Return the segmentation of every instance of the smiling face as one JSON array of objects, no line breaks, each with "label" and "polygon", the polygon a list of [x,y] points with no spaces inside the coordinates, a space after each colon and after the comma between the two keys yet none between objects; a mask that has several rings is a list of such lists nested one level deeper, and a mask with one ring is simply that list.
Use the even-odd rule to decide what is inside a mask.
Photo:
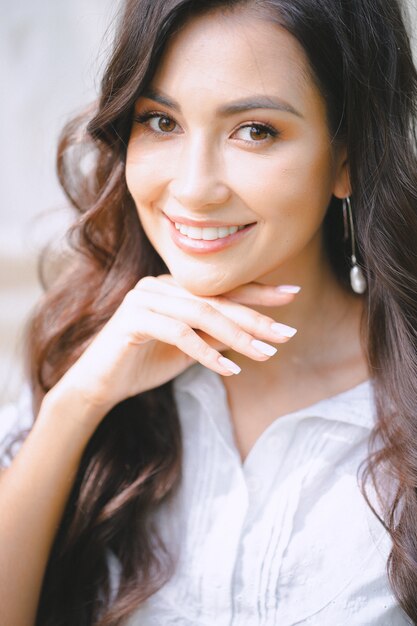
[{"label": "smiling face", "polygon": [[176,280],[194,294],[216,295],[255,280],[270,284],[289,283],[304,284],[311,272],[320,272],[326,262],[322,247],[321,225],[332,194],[343,197],[349,194],[348,179],[342,151],[332,144],[328,126],[325,103],[312,77],[302,48],[288,32],[269,21],[256,17],[249,9],[239,9],[226,14],[215,12],[192,19],[171,40],[147,92],[138,99],[127,153],[126,180],[146,234]]}]

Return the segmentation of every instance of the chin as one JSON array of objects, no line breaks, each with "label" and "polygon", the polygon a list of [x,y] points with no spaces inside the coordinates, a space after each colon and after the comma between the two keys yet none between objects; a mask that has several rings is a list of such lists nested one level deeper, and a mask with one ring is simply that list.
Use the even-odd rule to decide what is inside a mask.
[{"label": "chin", "polygon": [[230,278],[227,279],[225,276],[217,277],[202,276],[195,273],[192,275],[184,275],[180,273],[172,273],[174,279],[185,289],[195,296],[204,297],[217,296],[233,289],[241,284],[232,284]]}]

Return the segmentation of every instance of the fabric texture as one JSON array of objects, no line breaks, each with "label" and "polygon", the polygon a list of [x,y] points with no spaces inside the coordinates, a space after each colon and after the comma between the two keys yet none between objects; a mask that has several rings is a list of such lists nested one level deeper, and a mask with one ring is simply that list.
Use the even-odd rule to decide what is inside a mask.
[{"label": "fabric texture", "polygon": [[[300,626],[398,626],[411,623],[396,602],[388,584],[386,564],[391,545],[387,533],[366,503],[359,489],[357,475],[360,463],[367,455],[368,438],[375,419],[371,382],[367,381],[350,390],[301,410],[276,419],[258,439],[243,463],[235,444],[225,388],[219,375],[196,363],[174,381],[174,388],[183,434],[184,454],[182,479],[178,492],[158,511],[157,520],[160,535],[177,558],[177,568],[170,580],[140,608],[128,626]],[[114,580],[117,581],[117,563],[113,561]]]},{"label": "fabric texture", "polygon": [[[369,434],[375,420],[372,387],[369,381],[304,409],[277,418],[257,440],[243,463],[235,444],[225,388],[220,376],[197,363],[174,380],[174,396],[179,411],[184,451],[181,481],[177,489],[154,513],[154,522],[176,565],[172,577],[159,591],[146,601],[129,621],[128,626],[398,626],[412,623],[397,604],[388,583],[386,564],[391,545],[390,538],[361,495],[357,476],[360,463],[366,458]],[[0,457],[5,443],[18,428],[30,428],[32,421],[29,391],[25,390],[18,405],[5,406],[0,412]],[[110,552],[108,558],[114,594],[117,588],[119,564]]]}]

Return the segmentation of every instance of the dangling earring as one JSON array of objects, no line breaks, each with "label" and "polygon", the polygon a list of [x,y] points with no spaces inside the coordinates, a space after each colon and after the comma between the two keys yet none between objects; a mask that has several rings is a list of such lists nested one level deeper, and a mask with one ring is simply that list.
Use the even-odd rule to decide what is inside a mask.
[{"label": "dangling earring", "polygon": [[349,228],[350,226],[351,249],[351,260],[352,266],[350,272],[350,282],[353,291],[358,294],[362,294],[366,291],[367,285],[365,277],[357,262],[356,253],[354,229],[352,211],[350,197],[343,198],[344,237],[346,241],[349,237]]}]

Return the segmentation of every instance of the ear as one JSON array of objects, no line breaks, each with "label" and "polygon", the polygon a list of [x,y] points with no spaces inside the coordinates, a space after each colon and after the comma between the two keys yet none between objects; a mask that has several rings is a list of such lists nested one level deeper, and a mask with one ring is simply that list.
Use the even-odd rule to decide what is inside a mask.
[{"label": "ear", "polygon": [[350,175],[347,154],[347,150],[345,145],[337,150],[335,158],[335,175],[334,180],[333,195],[341,199],[345,198],[351,195]]}]

